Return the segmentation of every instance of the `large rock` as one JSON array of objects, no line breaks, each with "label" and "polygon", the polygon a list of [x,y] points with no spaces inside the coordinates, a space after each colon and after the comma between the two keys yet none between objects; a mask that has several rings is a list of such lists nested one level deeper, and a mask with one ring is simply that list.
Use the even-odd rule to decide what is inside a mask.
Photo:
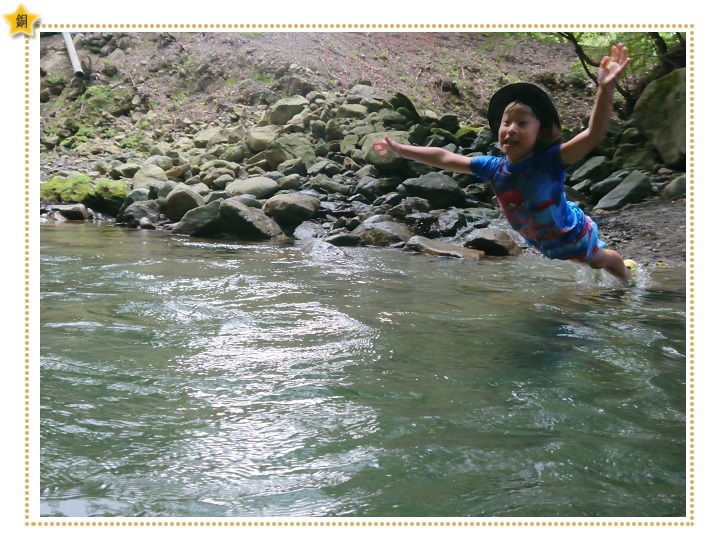
[{"label": "large rock", "polygon": [[642,173],[638,171],[633,171],[616,187],[600,200],[594,209],[611,210],[619,209],[628,203],[635,203],[640,201],[652,193],[651,184],[650,180]]},{"label": "large rock", "polygon": [[150,199],[150,189],[140,188],[142,189],[135,189],[128,193],[118,211],[117,218],[121,218],[125,209],[135,202],[141,201],[145,201]]},{"label": "large rock", "polygon": [[186,213],[173,229],[171,233],[194,236],[214,236],[217,232],[219,228],[217,218],[222,200],[218,199],[206,205],[192,209]]},{"label": "large rock", "polygon": [[179,220],[189,211],[198,207],[204,206],[205,203],[203,197],[197,192],[185,184],[179,184],[166,196],[165,203],[165,212],[168,217],[173,220]]},{"label": "large rock", "polygon": [[373,147],[373,141],[382,139],[386,136],[395,141],[407,144],[410,143],[409,133],[402,131],[391,131],[389,132],[376,132],[365,136],[361,141],[361,148],[364,162],[373,165],[377,168],[383,170],[393,170],[401,168],[404,164],[404,160],[390,153],[382,157]]},{"label": "large rock", "polygon": [[407,243],[404,249],[428,254],[438,256],[451,257],[470,260],[477,260],[481,259],[485,256],[485,252],[460,246],[450,244],[425,238],[417,235],[411,238]]},{"label": "large rock", "polygon": [[358,182],[353,191],[354,194],[361,194],[369,200],[372,201],[381,195],[395,190],[403,180],[401,178],[389,177],[376,178],[369,176],[363,176]]},{"label": "large rock", "polygon": [[584,180],[589,179],[595,183],[604,179],[610,175],[611,169],[607,158],[603,156],[596,156],[589,159],[573,173],[570,179],[570,183],[574,184]]},{"label": "large rock", "polygon": [[193,143],[196,148],[206,148],[212,139],[216,138],[219,139],[220,135],[223,131],[223,129],[218,127],[210,127],[212,128],[205,129],[196,133],[193,138]]},{"label": "large rock", "polygon": [[665,163],[673,167],[683,167],[686,159],[686,107],[687,95],[686,68],[678,69],[648,85],[636,103],[632,116],[638,128],[652,143]]},{"label": "large rock", "polygon": [[317,213],[320,206],[320,200],[315,197],[302,194],[279,194],[271,198],[264,204],[263,209],[264,213],[282,225],[297,225],[305,221],[313,218]]},{"label": "large rock", "polygon": [[308,240],[320,238],[324,238],[327,233],[324,227],[320,224],[310,221],[305,221],[294,229],[293,236],[299,240]]},{"label": "large rock", "polygon": [[510,236],[507,232],[494,228],[484,228],[482,229],[476,229],[465,237],[465,247],[483,251],[486,255],[493,256],[516,256],[522,253],[521,249]]},{"label": "large rock", "polygon": [[277,170],[278,166],[284,162],[293,159],[299,158],[304,162],[307,168],[312,166],[316,163],[317,159],[315,152],[309,140],[304,136],[294,134],[278,138],[270,144],[264,153],[265,160],[271,170]]},{"label": "large rock", "polygon": [[377,89],[371,86],[363,84],[356,84],[346,93],[345,99],[347,103],[359,104],[363,101],[380,101],[383,103],[389,102],[394,99],[394,95]]},{"label": "large rock", "polygon": [[283,234],[282,230],[277,223],[260,209],[247,207],[235,199],[227,199],[220,202],[217,221],[221,233],[245,240],[264,240],[273,238]]},{"label": "large rock", "polygon": [[257,153],[265,150],[280,134],[280,127],[276,125],[269,125],[265,126],[260,126],[252,128],[248,133],[246,140],[248,147],[253,151]]},{"label": "large rock", "polygon": [[58,211],[66,220],[87,220],[91,218],[89,213],[85,206],[79,203],[80,204],[58,205],[53,205],[49,207],[49,211]]},{"label": "large rock", "polygon": [[682,198],[686,197],[687,185],[686,175],[682,174],[671,181],[663,190],[661,196],[673,199]]},{"label": "large rock", "polygon": [[132,186],[133,189],[148,188],[158,182],[166,182],[168,179],[164,170],[158,166],[154,165],[144,165],[134,174]]},{"label": "large rock", "polygon": [[338,118],[356,118],[361,119],[365,118],[368,114],[368,109],[364,105],[358,104],[343,104],[338,108],[336,116]]},{"label": "large rock", "polygon": [[271,106],[268,114],[270,123],[277,125],[284,125],[294,117],[305,109],[309,105],[309,101],[305,97],[298,95],[281,99]]},{"label": "large rock", "polygon": [[279,190],[279,185],[275,180],[265,177],[255,177],[247,179],[241,179],[235,180],[227,184],[225,191],[229,192],[232,196],[247,195],[252,195],[259,199],[263,199],[269,197]]},{"label": "large rock", "polygon": [[117,218],[117,222],[133,227],[138,226],[141,220],[145,218],[155,224],[160,218],[161,211],[156,200],[146,200],[144,201],[138,201],[133,203],[124,209],[122,214]]},{"label": "large rock", "polygon": [[373,217],[366,220],[353,231],[353,234],[359,237],[365,244],[375,246],[389,246],[401,243],[406,243],[413,235],[412,231],[405,225],[395,221],[389,216],[383,215]]},{"label": "large rock", "polygon": [[611,164],[614,169],[636,168],[650,170],[659,162],[660,156],[652,144],[647,142],[638,144],[620,143],[613,156]]},{"label": "large rock", "polygon": [[466,195],[464,191],[454,179],[442,173],[436,172],[432,172],[417,178],[408,179],[399,186],[397,190],[403,189],[408,195],[427,199],[434,209],[462,206],[466,200]]},{"label": "large rock", "polygon": [[133,178],[136,173],[141,169],[141,165],[137,163],[125,163],[116,166],[109,170],[109,174],[113,179],[126,178]]},{"label": "large rock", "polygon": [[625,170],[620,170],[607,177],[607,178],[592,185],[589,190],[590,199],[592,203],[596,203],[620,184],[631,171]]}]

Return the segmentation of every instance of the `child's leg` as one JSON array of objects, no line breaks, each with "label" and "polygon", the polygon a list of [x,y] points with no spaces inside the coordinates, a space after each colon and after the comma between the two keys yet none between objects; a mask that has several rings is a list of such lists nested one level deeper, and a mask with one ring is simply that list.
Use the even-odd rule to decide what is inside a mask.
[{"label": "child's leg", "polygon": [[622,281],[628,281],[631,277],[630,271],[625,266],[622,257],[618,252],[609,249],[601,248],[595,255],[585,262],[587,264],[594,269],[604,269],[610,274]]}]

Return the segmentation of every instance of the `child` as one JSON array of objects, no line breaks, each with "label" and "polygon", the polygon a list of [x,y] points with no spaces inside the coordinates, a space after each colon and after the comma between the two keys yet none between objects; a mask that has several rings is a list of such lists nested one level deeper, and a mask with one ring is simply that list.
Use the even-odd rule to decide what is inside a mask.
[{"label": "child", "polygon": [[623,282],[630,283],[632,261],[626,267],[622,258],[616,251],[607,249],[599,238],[596,224],[574,204],[566,201],[564,190],[565,168],[585,156],[598,146],[606,134],[611,115],[616,81],[630,60],[625,47],[620,43],[612,48],[612,56],[603,58],[597,76],[598,88],[588,128],[567,142],[559,144],[561,132],[559,116],[551,97],[537,86],[525,83],[510,84],[497,91],[491,100],[487,117],[492,133],[497,132],[499,145],[504,157],[481,156],[468,157],[435,147],[420,147],[398,143],[387,137],[372,144],[381,156],[391,153],[397,156],[415,160],[431,166],[456,172],[474,174],[479,181],[491,183],[507,220],[529,243],[551,259],[565,259],[584,262],[594,269],[604,269]]}]

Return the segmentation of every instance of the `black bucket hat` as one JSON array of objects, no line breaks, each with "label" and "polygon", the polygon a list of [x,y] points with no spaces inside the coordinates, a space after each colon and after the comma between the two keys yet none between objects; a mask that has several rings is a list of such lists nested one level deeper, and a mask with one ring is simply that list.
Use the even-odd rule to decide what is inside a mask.
[{"label": "black bucket hat", "polygon": [[541,127],[554,127],[560,130],[561,124],[558,112],[554,102],[550,94],[538,86],[528,83],[514,83],[505,86],[498,90],[491,98],[487,113],[487,119],[492,132],[497,134],[505,108],[511,103],[517,101],[530,107],[541,122]]}]

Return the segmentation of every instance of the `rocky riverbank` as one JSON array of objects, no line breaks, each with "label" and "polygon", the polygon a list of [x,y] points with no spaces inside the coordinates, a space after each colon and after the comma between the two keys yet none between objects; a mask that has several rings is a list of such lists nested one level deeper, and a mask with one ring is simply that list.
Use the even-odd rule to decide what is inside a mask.
[{"label": "rocky riverbank", "polygon": [[[417,96],[374,84],[363,76],[346,88],[315,86],[314,71],[304,65],[288,64],[265,75],[269,93],[246,92],[237,102],[214,98],[233,85],[216,64],[204,62],[193,70],[190,63],[169,61],[168,47],[184,47],[183,39],[159,37],[144,76],[131,70],[129,59],[138,43],[133,36],[88,35],[76,38],[78,47],[97,60],[97,78],[91,86],[60,77],[52,63],[63,60],[55,47],[47,46],[41,96],[45,127],[42,139],[41,219],[53,221],[104,218],[117,225],[165,230],[176,234],[249,240],[320,240],[337,247],[367,246],[400,247],[430,254],[475,259],[488,255],[534,254],[505,223],[487,188],[467,175],[443,173],[414,162],[377,155],[371,142],[385,134],[408,143],[440,146],[465,154],[499,154],[491,133],[476,116],[476,106],[465,122],[461,115],[424,109],[416,104]],[[615,122],[606,141],[592,155],[568,169],[567,194],[598,222],[604,238],[620,251],[646,265],[685,266],[685,127],[677,119],[684,114],[684,72],[676,71],[645,93],[629,122]],[[190,92],[204,92],[206,107],[189,108],[152,106],[159,77],[184,81]],[[222,107],[224,120],[205,116],[211,106]]]}]

